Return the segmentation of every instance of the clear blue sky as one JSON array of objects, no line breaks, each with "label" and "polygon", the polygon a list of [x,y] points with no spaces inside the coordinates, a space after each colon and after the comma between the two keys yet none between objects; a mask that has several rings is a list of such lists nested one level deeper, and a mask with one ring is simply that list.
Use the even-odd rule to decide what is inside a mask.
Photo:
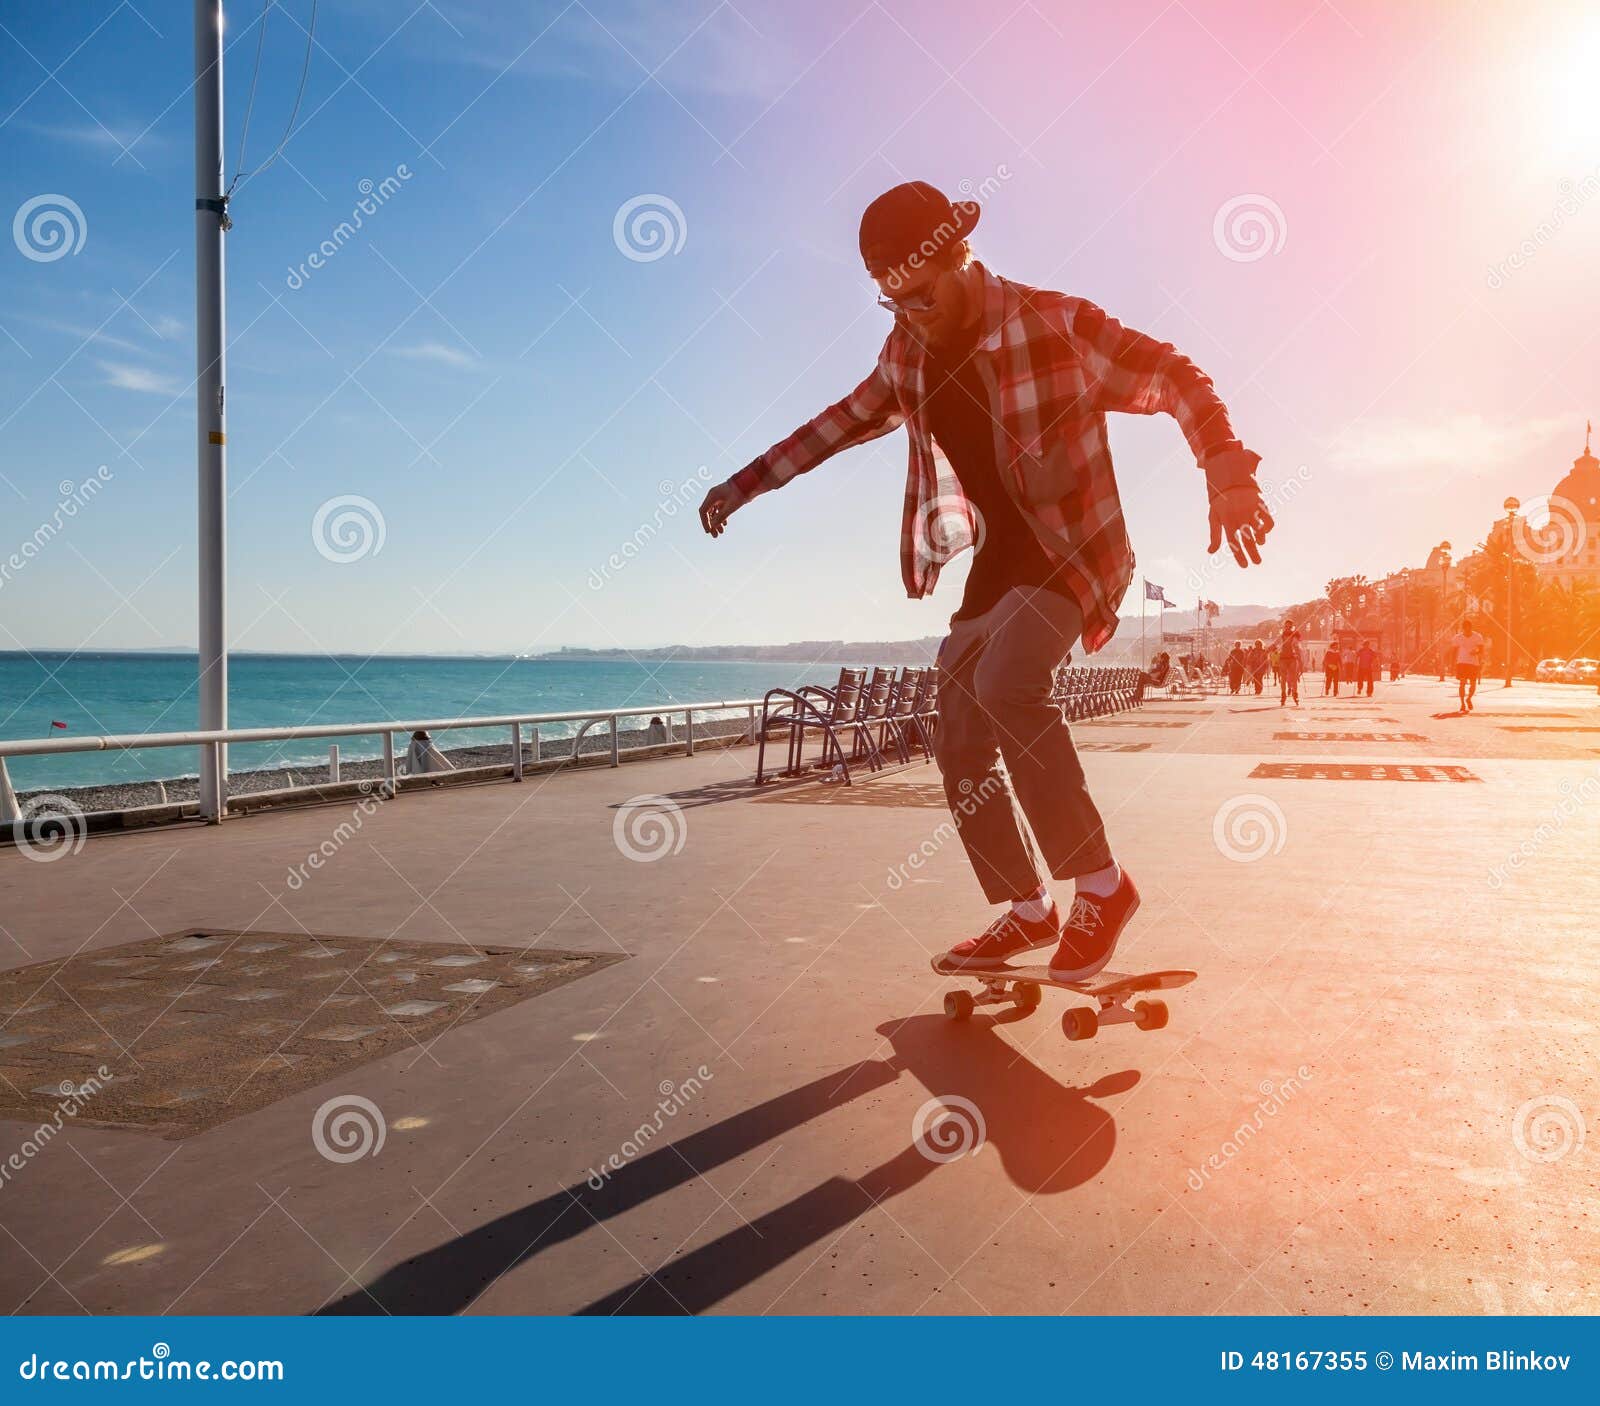
[{"label": "clear blue sky", "polygon": [[[1439,537],[1476,541],[1506,492],[1546,493],[1581,447],[1583,419],[1598,407],[1591,280],[1600,248],[1594,28],[1578,7],[1431,5],[816,3],[482,3],[322,3],[299,126],[276,165],[239,186],[229,240],[230,632],[235,647],[389,652],[937,634],[959,596],[959,570],[925,603],[904,599],[896,557],[904,437],[890,436],[749,507],[715,543],[693,521],[698,488],[665,514],[661,486],[725,475],[857,382],[887,329],[853,251],[859,209],[899,178],[989,186],[978,254],[1005,274],[1095,298],[1123,320],[1175,341],[1212,373],[1271,484],[1302,477],[1263,572],[1209,577],[1204,594],[1226,603],[1306,599],[1332,574],[1419,562]],[[97,2],[7,7],[0,36],[0,166],[8,218],[39,195],[65,195],[82,211],[82,248],[53,259],[0,243],[0,558],[54,515],[61,485],[109,472],[100,494],[0,585],[0,648],[164,646],[194,642],[192,51],[187,6]],[[1142,569],[1192,606],[1186,575],[1205,560],[1201,483],[1171,423],[1121,421],[1112,434]],[[282,134],[305,52],[310,0],[272,6],[245,165],[261,162]],[[343,564],[318,553],[312,526],[323,503],[368,498],[382,515],[383,550]],[[626,258],[612,236],[619,207],[653,193],[682,210],[681,247],[657,259]],[[262,9],[244,0],[229,6],[226,145],[234,172]],[[1269,199],[1275,251],[1255,260],[1222,250],[1216,213],[1245,195]],[[385,177],[412,173],[320,270],[289,277]],[[1542,227],[1535,254],[1494,288],[1486,272]],[[640,552],[616,572],[604,564],[642,529]]]}]

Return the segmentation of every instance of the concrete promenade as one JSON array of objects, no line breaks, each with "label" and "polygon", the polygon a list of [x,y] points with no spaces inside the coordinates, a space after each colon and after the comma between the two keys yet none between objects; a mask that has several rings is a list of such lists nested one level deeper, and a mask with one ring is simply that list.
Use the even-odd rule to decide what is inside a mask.
[{"label": "concrete promenade", "polygon": [[[1375,699],[1324,699],[1310,677],[1298,710],[1263,695],[1158,702],[1075,728],[1115,849],[1145,895],[1116,966],[1198,968],[1159,1032],[1117,1025],[1084,1044],[1063,1039],[1057,991],[1036,1012],[946,1021],[928,955],[988,922],[930,764],[894,769],[847,789],[813,783],[752,793],[752,748],[395,798],[360,817],[341,804],[101,839],[48,862],[0,849],[0,967],[55,963],[0,1015],[0,1092],[23,1104],[0,1122],[0,1311],[31,1313],[595,1312],[874,1313],[1567,1313],[1600,1311],[1600,1221],[1593,1202],[1600,1137],[1600,880],[1600,706],[1578,686],[1486,683],[1473,716],[1454,717],[1455,687],[1427,678],[1380,684]],[[260,1037],[291,976],[247,975],[277,997],[234,986],[250,940],[166,950],[188,932],[322,938],[345,964],[310,1009],[358,1030],[350,1059],[302,1044],[302,1018],[272,1042],[282,1095],[163,1132],[156,1109],[205,1088],[231,1043]],[[39,1100],[85,1076],[85,1060],[115,1076],[100,1112],[91,1093],[41,1139]],[[398,1016],[363,946],[433,996]],[[211,1023],[204,1055],[161,1048],[183,1015]],[[477,1004],[471,964],[439,967],[443,948],[494,966],[497,997]],[[542,957],[578,962],[562,978],[506,993]],[[91,961],[113,974],[101,1016],[83,981]],[[103,1040],[62,1037],[65,1017],[101,1029]]]}]

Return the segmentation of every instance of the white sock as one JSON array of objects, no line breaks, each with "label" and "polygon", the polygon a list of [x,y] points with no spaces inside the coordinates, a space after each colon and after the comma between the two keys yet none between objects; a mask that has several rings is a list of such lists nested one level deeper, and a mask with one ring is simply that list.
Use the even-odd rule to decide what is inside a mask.
[{"label": "white sock", "polygon": [[1076,892],[1098,897],[1108,897],[1115,892],[1121,881],[1121,871],[1119,866],[1114,862],[1107,867],[1076,877]]},{"label": "white sock", "polygon": [[1043,920],[1049,913],[1053,905],[1047,888],[1041,887],[1037,895],[1027,899],[1016,899],[1012,901],[1012,911],[1025,922],[1036,923]]}]

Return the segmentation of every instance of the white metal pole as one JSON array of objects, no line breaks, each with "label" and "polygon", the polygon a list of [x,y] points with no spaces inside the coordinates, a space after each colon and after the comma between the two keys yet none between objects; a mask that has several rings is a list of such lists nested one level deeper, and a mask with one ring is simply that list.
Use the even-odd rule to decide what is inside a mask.
[{"label": "white metal pole", "polygon": [[[195,174],[198,526],[198,575],[199,729],[213,732],[227,728],[226,585],[226,503],[224,231],[227,223],[223,194],[223,21],[221,0],[195,0]],[[201,748],[199,790],[205,819],[218,823],[226,806],[227,748],[220,746]]]},{"label": "white metal pole", "polygon": [[1141,671],[1145,670],[1147,666],[1145,639],[1145,624],[1147,593],[1147,584],[1141,578]]}]

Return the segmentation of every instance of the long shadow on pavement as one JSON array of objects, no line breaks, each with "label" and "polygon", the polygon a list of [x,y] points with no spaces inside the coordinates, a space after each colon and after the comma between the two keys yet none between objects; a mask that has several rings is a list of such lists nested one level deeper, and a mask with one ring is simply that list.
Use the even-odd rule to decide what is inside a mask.
[{"label": "long shadow on pavement", "polygon": [[[895,1051],[890,1060],[867,1060],[836,1071],[641,1156],[614,1173],[598,1191],[586,1181],[559,1191],[405,1261],[318,1311],[324,1315],[457,1313],[469,1307],[490,1285],[542,1251],[682,1185],[909,1073],[936,1099],[968,1099],[983,1115],[987,1143],[1014,1184],[1028,1194],[1052,1194],[1080,1185],[1104,1167],[1116,1142],[1114,1120],[1089,1100],[1125,1092],[1138,1082],[1136,1071],[1107,1076],[1088,1088],[1066,1087],[998,1037],[993,1027],[1008,1017],[953,1025],[941,1016],[922,1015],[878,1027]],[[858,1178],[830,1177],[808,1192],[579,1310],[582,1314],[701,1312],[799,1253],[836,1233],[881,1202],[910,1188],[942,1166],[915,1143]]]},{"label": "long shadow on pavement", "polygon": [[[995,1151],[1012,1182],[1030,1196],[1066,1191],[1094,1177],[1108,1162],[1115,1143],[1115,1120],[1089,1100],[1125,1092],[1138,1082],[1135,1070],[1107,1076],[1085,1089],[1063,1085],[995,1035],[992,1021],[953,1026],[942,1016],[923,1015],[878,1027],[894,1048],[897,1062],[938,1099],[966,1098],[979,1109],[985,1123],[985,1151]],[[856,1218],[917,1184],[944,1165],[916,1142],[858,1178],[832,1177],[790,1201],[580,1309],[581,1315],[700,1313],[807,1248],[837,1235]]]}]

